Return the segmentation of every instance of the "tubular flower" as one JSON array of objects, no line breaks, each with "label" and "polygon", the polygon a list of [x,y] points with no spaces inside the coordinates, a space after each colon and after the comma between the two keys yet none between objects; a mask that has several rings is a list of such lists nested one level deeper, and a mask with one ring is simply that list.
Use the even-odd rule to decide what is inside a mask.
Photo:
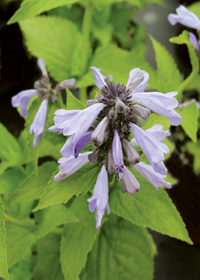
[{"label": "tubular flower", "polygon": [[[13,96],[11,102],[13,107],[18,107],[19,105],[21,110],[20,114],[23,118],[28,114],[27,108],[29,101],[33,96],[37,95],[42,101],[41,105],[36,115],[30,128],[30,133],[35,135],[33,146],[37,146],[41,138],[44,134],[45,123],[47,110],[47,105],[48,101],[57,102],[57,95],[61,94],[61,90],[67,88],[76,88],[76,83],[75,79],[64,80],[63,82],[57,84],[55,88],[51,90],[51,85],[47,71],[45,65],[43,58],[38,58],[38,65],[42,73],[42,78],[34,83],[34,89],[27,90],[19,92],[17,95]],[[60,129],[59,132],[63,132]]]},{"label": "tubular flower", "polygon": [[[100,225],[106,208],[109,214],[108,201],[108,175],[111,176],[117,172],[117,179],[122,183],[122,191],[133,195],[140,190],[140,185],[132,173],[128,169],[131,165],[152,184],[157,188],[161,186],[169,187],[169,184],[163,180],[167,171],[163,163],[164,155],[170,151],[165,144],[161,142],[171,132],[162,130],[162,125],[155,125],[151,128],[145,131],[141,128],[142,124],[141,119],[147,121],[151,109],[169,118],[172,124],[178,125],[182,119],[173,109],[178,106],[178,101],[174,98],[175,92],[164,94],[155,92],[151,93],[144,93],[143,91],[148,85],[147,83],[149,76],[146,72],[137,68],[131,70],[129,76],[127,84],[115,83],[111,75],[105,76],[101,75],[101,70],[95,67],[91,67],[96,85],[100,89],[100,93],[92,100],[87,100],[87,108],[83,110],[59,110],[55,112],[56,116],[54,118],[55,125],[50,130],[61,133],[66,136],[70,136],[61,150],[63,157],[60,161],[60,172],[56,176],[55,180],[64,180],[68,167],[68,159],[72,160],[73,156],[76,163],[79,158],[81,150],[91,141],[93,142],[92,151],[87,155],[88,159],[91,163],[97,163],[101,168],[94,190],[93,196],[88,200],[89,204],[89,208],[91,212],[96,211],[97,229]],[[140,155],[141,151],[137,152],[133,145],[139,145],[142,151],[149,160],[152,166],[148,165],[140,164]],[[130,139],[131,130],[134,136],[134,141]],[[63,170],[64,162],[67,162],[67,168]],[[134,103],[139,102],[141,105]]]}]

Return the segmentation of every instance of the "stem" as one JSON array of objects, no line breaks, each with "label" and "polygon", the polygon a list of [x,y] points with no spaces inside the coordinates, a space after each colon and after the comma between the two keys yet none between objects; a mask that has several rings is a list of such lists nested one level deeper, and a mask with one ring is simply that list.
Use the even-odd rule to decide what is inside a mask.
[{"label": "stem", "polygon": [[188,85],[190,85],[195,78],[198,73],[196,71],[192,71],[194,72],[190,72],[192,73],[182,82],[177,91],[178,91],[178,95],[176,97],[179,102],[181,101],[183,92]]},{"label": "stem", "polygon": [[80,88],[79,91],[79,97],[80,101],[84,104],[86,104],[87,98],[87,93],[86,88]]}]

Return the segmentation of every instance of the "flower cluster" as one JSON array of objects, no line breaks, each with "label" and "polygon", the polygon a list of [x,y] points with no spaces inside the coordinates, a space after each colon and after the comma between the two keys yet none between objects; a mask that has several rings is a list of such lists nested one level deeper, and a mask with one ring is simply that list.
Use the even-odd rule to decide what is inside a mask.
[{"label": "flower cluster", "polygon": [[[95,67],[91,67],[96,85],[100,91],[94,100],[87,100],[87,109],[81,110],[68,110],[61,109],[56,111],[54,119],[55,124],[49,131],[59,132],[66,136],[70,136],[61,150],[62,158],[58,161],[60,164],[60,172],[55,176],[54,181],[62,180],[70,175],[89,161],[93,163],[97,162],[101,168],[94,190],[93,196],[88,200],[89,204],[89,209],[92,213],[96,208],[97,229],[100,226],[105,210],[109,213],[108,199],[108,175],[115,173],[122,186],[122,191],[134,195],[140,188],[140,184],[128,168],[131,164],[134,169],[138,172],[157,189],[162,186],[170,188],[170,184],[164,181],[166,177],[167,170],[163,162],[165,154],[169,152],[168,148],[162,141],[166,136],[170,135],[170,131],[164,131],[161,125],[155,125],[146,131],[141,128],[142,124],[141,119],[147,120],[151,110],[168,118],[172,125],[179,125],[181,121],[181,117],[173,110],[178,106],[178,102],[174,97],[178,92],[172,92],[165,94],[157,92],[143,92],[148,86],[149,73],[137,68],[130,71],[127,84],[115,83],[111,75],[105,76],[101,75],[101,70]],[[134,147],[139,146],[148,159],[151,165],[146,164],[140,161],[140,155]],[[83,148],[89,143],[91,140],[94,144],[93,151],[85,153],[80,153]],[[135,138],[130,140],[131,130]]]},{"label": "flower cluster", "polygon": [[51,88],[51,84],[49,78],[45,65],[43,58],[38,58],[38,65],[42,73],[42,78],[34,83],[34,89],[26,90],[20,92],[12,98],[11,102],[13,107],[17,107],[20,106],[21,113],[19,114],[24,118],[27,114],[27,106],[29,102],[30,98],[36,95],[42,100],[42,102],[38,111],[36,114],[32,124],[30,127],[30,133],[35,135],[33,146],[37,146],[41,138],[44,134],[45,125],[47,109],[47,104],[49,100],[54,103],[58,100],[57,96],[61,94],[61,89],[72,88],[70,89],[76,88],[76,80],[74,79],[65,80],[62,82],[57,84],[54,89]]},{"label": "flower cluster", "polygon": [[[173,25],[174,25],[178,22],[188,27],[196,29],[198,31],[200,31],[200,20],[194,13],[190,12],[187,8],[182,5],[176,9],[177,14],[169,14],[168,17],[169,22]],[[199,51],[199,42],[194,34],[195,33],[189,32],[190,36],[190,40],[193,44],[194,48],[198,51]]]}]

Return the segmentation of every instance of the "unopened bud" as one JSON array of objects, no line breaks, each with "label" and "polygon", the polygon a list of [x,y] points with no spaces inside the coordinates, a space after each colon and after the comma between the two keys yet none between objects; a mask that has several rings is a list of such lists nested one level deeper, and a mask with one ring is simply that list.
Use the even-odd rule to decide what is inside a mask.
[{"label": "unopened bud", "polygon": [[94,164],[96,161],[98,157],[99,150],[97,148],[93,153],[88,155],[88,158],[90,162]]},{"label": "unopened bud", "polygon": [[86,107],[89,107],[97,103],[99,103],[98,100],[93,99],[91,100],[87,100],[86,103]]},{"label": "unopened bud", "polygon": [[127,159],[131,165],[134,165],[140,162],[140,157],[136,150],[135,149],[131,144],[131,143],[124,139],[123,139],[122,143],[127,155]]},{"label": "unopened bud", "polygon": [[91,140],[98,146],[101,146],[107,138],[107,134],[105,132],[109,122],[109,118],[108,117],[104,117],[104,118],[98,125],[92,134]]},{"label": "unopened bud", "polygon": [[113,120],[117,119],[117,113],[114,107],[113,106],[109,112],[109,118],[111,119],[115,119]]},{"label": "unopened bud", "polygon": [[150,114],[150,110],[146,108],[139,105],[135,105],[137,104],[131,106],[131,112],[132,112],[140,117],[144,120],[146,121],[148,118]]},{"label": "unopened bud", "polygon": [[117,112],[119,113],[123,113],[125,109],[126,106],[117,96],[116,101],[115,107]]}]

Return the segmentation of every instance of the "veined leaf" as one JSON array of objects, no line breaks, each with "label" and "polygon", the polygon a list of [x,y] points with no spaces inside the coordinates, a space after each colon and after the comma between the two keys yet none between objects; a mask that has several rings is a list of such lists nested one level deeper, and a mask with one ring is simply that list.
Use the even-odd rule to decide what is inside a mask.
[{"label": "veined leaf", "polygon": [[165,191],[161,187],[158,191],[151,185],[139,174],[134,170],[134,175],[140,183],[141,187],[140,191],[132,197],[127,193],[122,194],[121,188],[119,182],[110,194],[109,204],[111,212],[128,220],[137,225],[142,226],[148,227],[163,234],[165,234],[187,242],[190,244],[192,244],[180,215],[169,197]]},{"label": "veined leaf", "polygon": [[164,93],[170,92],[172,91],[176,91],[180,85],[182,81],[181,75],[173,58],[169,52],[168,52],[164,46],[163,46],[152,37],[150,36],[151,41],[155,52],[155,56],[157,65],[158,85],[158,90]]},{"label": "veined leaf", "polygon": [[86,265],[80,277],[81,280],[102,280],[106,279],[127,280],[134,280],[138,279],[143,280],[151,280],[153,276],[153,258],[156,252],[155,246],[152,237],[145,228],[136,226],[125,220],[118,218],[113,221],[114,215],[110,214],[107,222],[102,227],[99,236],[95,242],[91,252],[89,253]]},{"label": "veined leaf", "polygon": [[188,6],[187,9],[195,14],[196,14],[196,16],[200,18],[200,3],[199,2],[195,2],[197,3],[194,3]]},{"label": "veined leaf", "polygon": [[93,164],[89,163],[88,163],[73,174],[68,177],[62,181],[56,182],[53,181],[53,178],[51,179],[46,188],[43,195],[40,200],[38,206],[32,211],[37,211],[37,210],[45,208],[52,205],[57,204],[67,203],[68,200],[74,195],[79,196],[82,192],[83,194],[85,193],[93,188],[97,178],[99,171],[99,167]]},{"label": "veined leaf", "polygon": [[0,195],[0,277],[2,277],[8,280],[10,279],[8,272],[7,257],[5,241],[6,239],[5,221],[4,212],[3,203]]},{"label": "veined leaf", "polygon": [[62,270],[66,279],[77,279],[82,269],[85,265],[87,257],[87,255],[92,248],[95,240],[99,231],[97,230],[95,225],[96,221],[95,220],[94,213],[90,213],[87,200],[90,196],[86,195],[85,196],[81,196],[75,199],[71,205],[70,210],[76,215],[80,222],[66,225],[62,236],[61,245],[61,262]]},{"label": "veined leaf", "polygon": [[3,172],[5,173],[0,176],[0,194],[6,194],[13,193],[21,182],[25,179],[26,176],[23,171],[17,168],[13,168]]},{"label": "veined leaf", "polygon": [[73,95],[69,89],[67,89],[67,110],[73,110],[78,109],[80,110],[85,109],[86,106],[79,100]]},{"label": "veined leaf", "polygon": [[198,110],[195,102],[192,103],[182,108],[177,108],[176,110],[180,115],[182,118],[182,120],[181,125],[186,133],[195,143],[197,140],[198,122],[199,110]]},{"label": "veined leaf", "polygon": [[38,15],[43,12],[50,10],[57,7],[75,3],[78,0],[56,0],[58,1],[51,0],[45,1],[47,0],[24,0],[19,8],[8,22],[8,24],[10,24],[23,20],[34,17],[34,16]]}]

